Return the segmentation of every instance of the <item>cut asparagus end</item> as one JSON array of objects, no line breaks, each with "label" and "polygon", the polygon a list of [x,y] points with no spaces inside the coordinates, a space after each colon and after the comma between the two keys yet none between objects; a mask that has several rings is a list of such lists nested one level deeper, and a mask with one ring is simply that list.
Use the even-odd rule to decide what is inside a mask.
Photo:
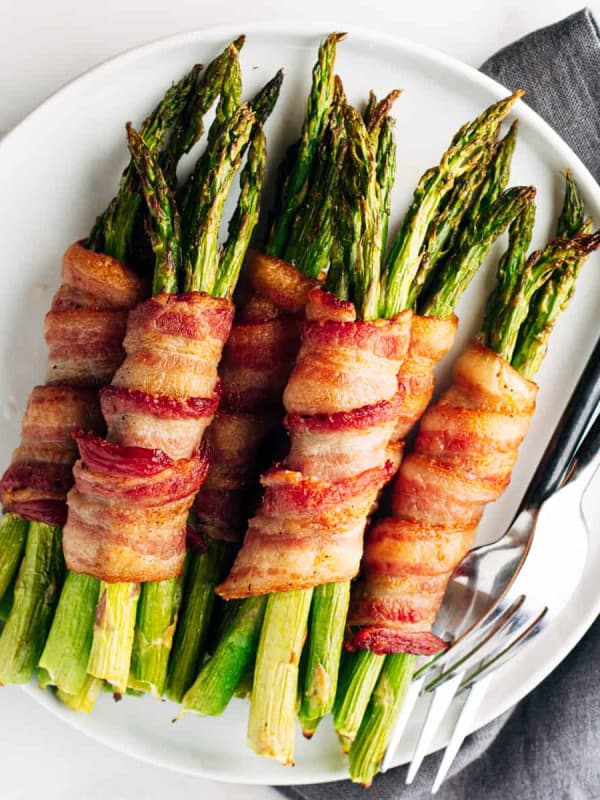
[{"label": "cut asparagus end", "polygon": [[31,679],[44,645],[53,616],[64,574],[64,562],[62,554],[62,533],[60,528],[37,522],[30,522],[24,556],[20,566],[14,589],[14,601],[0,638],[0,684],[25,683]]},{"label": "cut asparagus end", "polygon": [[57,690],[57,698],[72,710],[85,713],[90,713],[93,709],[103,685],[102,681],[88,674],[85,682],[77,693],[68,693],[61,690]]},{"label": "cut asparagus end", "polygon": [[313,589],[292,591],[270,595],[267,601],[257,654],[248,725],[248,744],[257,754],[273,758],[285,765],[293,765],[299,661],[306,634],[309,613]]},{"label": "cut asparagus end", "polygon": [[358,734],[349,751],[349,769],[351,781],[368,787],[379,770],[396,720],[412,678],[417,657],[407,654],[396,654],[385,657],[385,662]]},{"label": "cut asparagus end", "polygon": [[226,627],[211,658],[204,664],[192,686],[183,697],[182,713],[192,711],[205,716],[219,716],[225,709],[244,676],[249,673],[254,663],[267,597],[259,596],[242,601]]},{"label": "cut asparagus end", "polygon": [[90,576],[68,571],[60,596],[50,631],[39,664],[48,673],[50,682],[66,694],[75,695],[79,694],[88,681],[87,666],[92,645],[94,626],[94,620],[100,592],[100,581]]},{"label": "cut asparagus end", "polygon": [[191,554],[185,581],[184,595],[175,633],[175,637],[168,668],[166,696],[175,702],[181,703],[185,694],[192,684],[197,673],[204,648],[214,603],[214,588],[221,579],[230,557],[230,549],[225,542],[212,541],[204,553],[195,552]]},{"label": "cut asparagus end", "polygon": [[0,601],[2,599],[14,580],[21,562],[25,547],[29,523],[14,514],[6,513],[0,521]]},{"label": "cut asparagus end", "polygon": [[119,583],[109,584],[102,582],[100,587],[99,600],[96,611],[92,646],[87,667],[88,673],[109,683],[120,694],[125,693],[128,683],[138,600],[140,595],[140,585],[135,583]]},{"label": "cut asparagus end", "polygon": [[300,713],[300,718],[303,731],[316,730],[319,719],[332,711],[337,689],[337,682],[345,630],[345,625],[350,596],[350,581],[339,583],[327,584],[316,587],[314,591],[310,616],[306,663]]},{"label": "cut asparagus end", "polygon": [[160,698],[164,693],[167,676],[167,671],[182,593],[182,579],[179,577],[167,580],[147,583],[142,586],[135,629],[129,681],[129,687],[145,692],[149,692],[155,697]]}]

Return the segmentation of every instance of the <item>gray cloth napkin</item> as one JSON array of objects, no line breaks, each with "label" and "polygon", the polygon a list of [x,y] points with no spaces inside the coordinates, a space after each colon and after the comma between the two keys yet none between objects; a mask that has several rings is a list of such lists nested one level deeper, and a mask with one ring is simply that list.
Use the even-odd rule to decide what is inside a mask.
[{"label": "gray cloth napkin", "polygon": [[[534,691],[514,708],[484,728],[467,738],[438,796],[443,800],[508,800],[589,800],[600,797],[600,681],[597,674],[600,661],[600,619],[569,657]],[[585,9],[560,22],[535,32],[498,52],[482,66],[481,70],[511,89],[522,87],[527,90],[526,101],[557,131],[582,159],[596,179],[600,181],[600,38],[597,26],[589,10]],[[295,787],[279,787],[283,794],[294,800],[392,800],[427,800],[441,756],[438,752],[426,759],[415,782],[409,787],[404,785],[405,771],[402,767],[377,777],[369,792],[347,781]]]}]

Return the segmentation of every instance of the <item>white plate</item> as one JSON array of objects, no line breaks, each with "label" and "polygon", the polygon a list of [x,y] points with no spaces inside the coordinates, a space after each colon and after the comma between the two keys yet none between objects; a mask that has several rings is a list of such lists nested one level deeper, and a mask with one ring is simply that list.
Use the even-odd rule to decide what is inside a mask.
[{"label": "white plate", "polygon": [[[82,76],[38,108],[0,143],[0,214],[3,248],[3,312],[0,318],[0,411],[3,417],[0,464],[6,464],[17,441],[20,416],[31,387],[45,378],[46,352],[42,336],[43,317],[58,282],[61,254],[71,241],[84,235],[114,192],[126,155],[123,123],[130,118],[139,123],[169,83],[197,61],[206,62],[243,29],[249,34],[241,56],[247,95],[256,89],[282,65],[287,73],[277,110],[267,125],[271,171],[284,145],[297,136],[319,39],[334,26],[317,25],[305,29],[242,25],[236,28],[207,30],[171,38],[127,53]],[[104,695],[92,715],[76,715],[33,687],[26,687],[31,696],[74,727],[116,749],[175,770],[226,781],[280,784],[327,781],[346,777],[346,766],[330,724],[324,724],[310,744],[298,736],[295,769],[287,769],[254,755],[245,745],[246,705],[235,700],[222,718],[204,719],[188,716],[176,725],[169,724],[177,707],[147,699],[127,698],[117,706]],[[383,35],[354,30],[339,48],[338,67],[351,100],[361,102],[371,87],[380,95],[398,85],[406,90],[397,104],[398,174],[393,206],[393,233],[421,173],[438,159],[458,126],[506,93],[503,88],[474,70],[429,49]],[[596,340],[600,291],[600,260],[594,255],[583,271],[574,301],[554,332],[547,360],[538,377],[541,387],[537,414],[518,463],[510,490],[486,515],[481,531],[482,539],[495,535],[507,523],[550,433]],[[528,693],[559,663],[585,632],[600,610],[597,576],[600,572],[600,542],[593,536],[585,576],[565,612],[532,646],[500,672],[473,727],[487,723]],[[546,124],[523,104],[519,104],[520,132],[512,183],[534,183],[538,188],[538,217],[534,244],[544,244],[553,229],[563,190],[562,171],[570,165],[592,215],[600,222],[600,189],[574,154]],[[478,328],[485,296],[493,282],[494,267],[503,245],[498,245],[459,306],[461,325],[458,345],[446,360],[445,375],[452,360]],[[420,708],[397,756],[398,764],[409,760],[420,723]],[[436,749],[446,742],[450,727],[443,729],[434,745]]]}]

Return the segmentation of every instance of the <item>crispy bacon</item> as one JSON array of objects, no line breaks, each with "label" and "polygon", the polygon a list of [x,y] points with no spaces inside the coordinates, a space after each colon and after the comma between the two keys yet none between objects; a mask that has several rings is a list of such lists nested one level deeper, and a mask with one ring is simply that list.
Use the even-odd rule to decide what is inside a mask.
[{"label": "crispy bacon", "polygon": [[0,482],[0,493],[3,507],[28,519],[61,526],[66,518],[65,497],[72,483],[72,465],[77,455],[77,449],[71,435],[75,429],[102,431],[103,423],[95,387],[109,380],[124,357],[121,341],[124,334],[128,308],[143,297],[144,286],[138,277],[115,259],[88,250],[78,241],[68,248],[62,261],[62,284],[55,296],[45,322],[45,336],[50,350],[50,366],[47,385],[35,387],[30,397],[21,428],[21,443],[13,454],[12,462]]},{"label": "crispy bacon", "polygon": [[310,291],[317,283],[307,278],[286,262],[249,250],[245,271],[249,294],[243,300],[229,339],[225,347],[219,372],[223,382],[223,395],[219,411],[207,433],[212,457],[208,478],[196,500],[195,507],[201,529],[207,536],[234,542],[240,540],[247,521],[253,489],[259,481],[259,453],[267,438],[280,424],[283,413],[282,395],[300,346],[304,308]]},{"label": "crispy bacon", "polygon": [[196,494],[206,476],[209,462],[200,442],[216,411],[221,391],[217,368],[233,319],[233,307],[230,301],[195,292],[183,295],[158,295],[138,305],[129,315],[124,345],[127,356],[108,387],[101,392],[101,405],[108,428],[107,440],[88,435],[77,437],[81,459],[74,467],[75,487],[68,495],[69,513],[63,539],[67,567],[112,582],[134,582],[164,580],[181,573],[185,556],[187,516]]},{"label": "crispy bacon", "polygon": [[362,552],[362,539],[366,521],[385,482],[391,477],[392,464],[388,461],[388,444],[396,423],[398,395],[397,375],[409,344],[411,312],[404,312],[390,321],[357,322],[352,304],[337,300],[319,289],[312,289],[309,295],[302,346],[283,395],[292,449],[282,465],[271,468],[263,477],[264,496],[257,514],[252,518],[241,550],[226,581],[216,588],[219,594],[228,599],[346,580],[356,575]]},{"label": "crispy bacon", "polygon": [[524,378],[498,355],[478,344],[470,346],[456,364],[452,386],[424,416],[413,449],[402,464],[393,492],[393,517],[377,523],[367,537],[361,578],[353,590],[349,618],[349,624],[360,628],[347,643],[348,649],[370,649],[378,653],[405,652],[428,654],[445,645],[431,633],[450,575],[472,545],[484,507],[500,496],[508,484],[517,455],[535,407],[536,385]]},{"label": "crispy bacon", "polygon": [[190,459],[172,460],[166,454],[148,449],[110,444],[96,437],[87,436],[78,438],[82,457],[74,467],[75,486],[68,495],[69,516],[64,529],[63,547],[68,569],[97,577],[108,582],[129,582],[158,581],[174,577],[182,572],[186,549],[187,517],[191,503],[208,471],[208,457],[205,449]]}]

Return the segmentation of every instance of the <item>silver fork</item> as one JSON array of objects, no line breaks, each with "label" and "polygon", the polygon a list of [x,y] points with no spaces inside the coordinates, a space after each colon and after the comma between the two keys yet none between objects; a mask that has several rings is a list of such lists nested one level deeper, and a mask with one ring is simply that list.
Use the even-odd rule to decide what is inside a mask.
[{"label": "silver fork", "polygon": [[[497,542],[472,550],[456,569],[449,584],[435,630],[453,643],[449,648],[417,671],[391,737],[382,766],[383,772],[392,764],[394,754],[418,696],[423,691],[433,693],[429,708],[407,776],[407,783],[412,782],[455,695],[465,689],[470,690],[439,769],[432,791],[438,790],[471,725],[494,671],[544,628],[563,607],[579,581],[587,553],[587,533],[581,511],[581,500],[600,460],[600,417],[594,424],[580,446],[581,438],[600,401],[600,340],[592,354],[531,482],[517,516],[508,531]],[[564,529],[569,530],[569,548],[564,545]]]}]

